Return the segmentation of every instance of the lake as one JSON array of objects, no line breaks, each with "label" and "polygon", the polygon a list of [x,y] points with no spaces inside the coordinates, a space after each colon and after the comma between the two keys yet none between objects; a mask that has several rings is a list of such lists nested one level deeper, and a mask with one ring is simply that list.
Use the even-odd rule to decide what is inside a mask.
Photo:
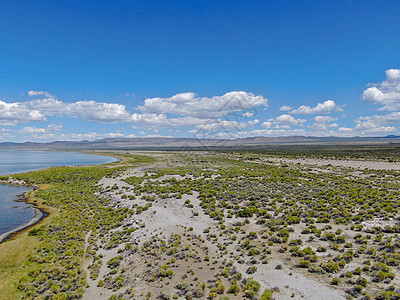
[{"label": "lake", "polygon": [[[0,151],[0,175],[6,174],[19,173],[42,169],[55,166],[63,166],[86,165],[107,163],[117,160],[114,158],[105,156],[82,154],[67,152],[35,151]],[[23,225],[30,221],[34,217],[35,212],[31,205],[21,201],[23,193],[33,189],[29,187],[19,186],[13,186],[5,184],[0,184],[0,235],[10,231]]]}]

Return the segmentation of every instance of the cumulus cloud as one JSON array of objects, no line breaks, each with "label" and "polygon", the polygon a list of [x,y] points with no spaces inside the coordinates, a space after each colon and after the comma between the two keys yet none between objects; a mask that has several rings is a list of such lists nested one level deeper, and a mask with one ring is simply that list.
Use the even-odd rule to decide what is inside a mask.
[{"label": "cumulus cloud", "polygon": [[318,131],[325,131],[333,128],[337,128],[340,126],[336,123],[329,124],[323,123],[314,123],[308,128]]},{"label": "cumulus cloud", "polygon": [[353,128],[345,127],[342,127],[338,128],[339,133],[340,132],[347,133],[353,133],[354,131],[354,129]]},{"label": "cumulus cloud", "polygon": [[286,105],[284,105],[280,107],[279,110],[282,111],[288,111],[293,109],[293,107]]},{"label": "cumulus cloud", "polygon": [[165,123],[162,125],[165,127],[184,127],[200,125],[205,123],[205,121],[206,120],[192,117],[181,117],[179,118],[172,118],[166,119]]},{"label": "cumulus cloud", "polygon": [[243,113],[242,116],[246,118],[248,118],[254,116],[254,113],[250,112],[245,112],[247,113]]},{"label": "cumulus cloud", "polygon": [[313,124],[309,126],[310,129],[318,131],[325,131],[330,129],[339,127],[340,126],[336,123],[330,123],[338,120],[338,118],[334,118],[329,116],[317,116],[313,118]]},{"label": "cumulus cloud", "polygon": [[7,124],[14,125],[19,122],[34,121],[45,121],[46,117],[39,110],[33,109],[28,109],[25,104],[19,102],[11,103],[7,103],[0,100],[0,121]]},{"label": "cumulus cloud", "polygon": [[61,125],[51,124],[46,127],[47,128],[29,127],[25,127],[19,131],[21,133],[26,134],[30,134],[47,133],[56,132],[62,130],[63,126]]},{"label": "cumulus cloud", "polygon": [[296,109],[291,111],[291,113],[296,114],[328,114],[332,112],[333,111],[343,111],[343,109],[338,106],[333,100],[328,100],[322,103],[317,103],[316,107],[311,107],[307,105],[303,105]]},{"label": "cumulus cloud", "polygon": [[314,116],[314,121],[320,123],[326,123],[333,122],[338,120],[338,118],[334,118],[329,116],[316,116],[315,118]]},{"label": "cumulus cloud", "polygon": [[295,126],[303,123],[307,121],[308,120],[302,119],[297,119],[290,115],[284,114],[279,116],[275,119],[275,123],[281,125],[286,125]]},{"label": "cumulus cloud", "polygon": [[124,105],[112,103],[105,103],[93,101],[80,101],[72,103],[63,102],[56,99],[55,96],[43,91],[31,91],[27,94],[32,97],[37,96],[45,96],[45,98],[37,99],[24,103],[27,109],[40,111],[42,113],[49,116],[60,115],[66,115],[70,117],[81,117],[83,120],[107,123],[124,122],[130,119],[131,114],[126,109]]},{"label": "cumulus cloud", "polygon": [[[394,112],[389,114],[383,115],[377,115],[365,117],[360,117],[355,120],[356,124],[355,130],[359,131],[363,134],[384,133],[397,131],[400,123],[400,112]],[[396,126],[393,125],[398,125]]]},{"label": "cumulus cloud", "polygon": [[125,105],[110,103],[101,103],[94,101],[79,101],[79,102],[68,104],[67,107],[66,114],[73,117],[80,117],[85,120],[90,121],[102,122],[106,123],[125,122],[129,119],[131,115],[126,109]]},{"label": "cumulus cloud", "polygon": [[393,132],[397,130],[397,128],[393,126],[383,126],[373,121],[364,121],[366,122],[362,122],[358,123],[355,129],[358,130],[362,131],[363,134],[378,133],[382,133]]},{"label": "cumulus cloud", "polygon": [[169,98],[149,98],[145,100],[143,105],[137,107],[138,110],[145,113],[153,113],[157,114],[162,113],[167,113],[184,116],[194,117],[203,119],[216,118],[226,115],[233,112],[240,112],[260,106],[267,107],[269,100],[260,95],[257,96],[251,93],[240,91],[233,91],[220,96],[215,96],[210,98],[204,97],[196,97],[196,94],[192,93],[183,93],[175,95]]},{"label": "cumulus cloud", "polygon": [[368,123],[358,124],[355,129],[357,130],[361,130],[362,134],[368,135],[369,134],[386,133],[393,132],[397,131],[397,128],[392,126],[380,126],[372,122],[366,122]]},{"label": "cumulus cloud", "polygon": [[362,94],[362,98],[364,102],[373,103],[373,104],[382,105],[382,107],[377,110],[395,111],[400,109],[400,69],[390,69],[385,71],[386,75],[386,80],[379,83],[372,87],[367,88]]},{"label": "cumulus cloud", "polygon": [[303,126],[303,122],[304,123],[308,121],[305,119],[296,119],[296,118],[292,116],[287,114],[283,114],[275,118],[268,119],[267,121],[262,123],[261,126],[263,128],[285,129],[289,129],[292,126]]},{"label": "cumulus cloud", "polygon": [[271,128],[273,126],[273,122],[269,121],[265,121],[267,122],[263,122],[261,125],[262,128]]},{"label": "cumulus cloud", "polygon": [[251,120],[247,122],[249,125],[255,125],[259,123],[260,121],[257,119],[253,119],[255,120]]},{"label": "cumulus cloud", "polygon": [[376,115],[364,117],[360,117],[356,119],[356,123],[358,123],[368,121],[372,121],[376,122],[380,124],[385,124],[400,123],[400,112],[395,112],[384,115]]},{"label": "cumulus cloud", "polygon": [[50,93],[42,91],[29,91],[27,95],[34,97],[41,96],[45,96],[45,98],[30,100],[32,101],[8,103],[0,100],[0,121],[7,121],[11,126],[21,122],[46,121],[48,116],[61,116],[65,115],[71,117],[78,117],[88,121],[93,121],[106,123],[125,122],[129,122],[131,119],[131,114],[126,110],[125,105],[109,103],[104,103],[93,101],[80,101],[72,103],[69,103],[58,100],[52,95]]},{"label": "cumulus cloud", "polygon": [[[28,95],[35,98],[29,101],[9,103],[0,100],[0,125],[14,125],[25,122],[46,121],[48,116],[66,116],[74,118],[81,118],[82,120],[105,123],[135,123],[147,126],[173,127],[186,126],[193,126],[204,124],[206,119],[216,119],[220,117],[226,117],[230,113],[240,113],[234,118],[249,118],[255,115],[255,106],[268,106],[268,100],[264,97],[245,92],[232,92],[210,98],[196,97],[194,93],[181,93],[168,98],[154,98],[146,99],[143,106],[139,106],[140,113],[132,113],[128,111],[125,105],[114,103],[108,103],[92,101],[63,102],[51,94],[45,91],[29,91]],[[175,117],[168,116],[168,114],[178,115]]]}]

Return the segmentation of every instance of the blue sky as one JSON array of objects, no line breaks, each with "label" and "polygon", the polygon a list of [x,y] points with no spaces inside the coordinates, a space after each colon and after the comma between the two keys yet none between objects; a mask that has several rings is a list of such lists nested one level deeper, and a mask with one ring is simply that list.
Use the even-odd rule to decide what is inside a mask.
[{"label": "blue sky", "polygon": [[400,133],[400,1],[152,1],[0,1],[0,141],[42,141],[94,139],[108,137],[131,137],[156,136],[233,138],[252,136],[312,135],[317,136],[381,136]]}]

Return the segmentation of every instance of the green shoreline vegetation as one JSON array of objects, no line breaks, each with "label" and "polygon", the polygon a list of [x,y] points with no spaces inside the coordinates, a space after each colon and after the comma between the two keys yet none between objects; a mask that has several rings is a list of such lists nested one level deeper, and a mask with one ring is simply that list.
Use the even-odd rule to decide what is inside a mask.
[{"label": "green shoreline vegetation", "polygon": [[[320,280],[327,286],[349,298],[380,299],[395,299],[399,298],[400,238],[399,214],[400,210],[400,172],[391,170],[377,170],[291,164],[269,161],[267,155],[258,153],[219,152],[151,153],[147,155],[109,152],[103,154],[120,157],[123,161],[100,166],[60,167],[11,176],[25,183],[43,187],[29,194],[29,201],[53,210],[49,217],[18,237],[0,245],[0,295],[6,299],[80,299],[88,286],[87,273],[97,287],[112,294],[110,299],[189,299],[196,298],[221,299],[270,299],[291,286],[270,289],[260,283],[260,270],[280,273],[286,270]],[[179,209],[178,215],[183,221],[185,213],[192,220],[207,221],[207,227],[199,234],[197,228],[181,225],[182,230],[166,234],[161,227],[149,232],[150,236],[146,236],[147,227],[163,208],[167,209],[167,202]],[[143,243],[132,244],[132,235],[139,233]],[[113,249],[117,255],[105,259],[102,253]],[[98,183],[106,178],[106,182],[119,182],[106,186]],[[131,170],[141,166],[141,176]],[[127,225],[126,220],[135,220],[135,226]],[[106,266],[108,272],[100,273],[101,266]],[[268,270],[271,262],[281,261]],[[90,260],[87,272],[83,263]],[[365,156],[372,157],[378,154],[374,152]],[[137,220],[143,216],[143,224]],[[11,253],[18,254],[13,260]]]},{"label": "green shoreline vegetation", "polygon": [[[27,201],[34,204],[43,211],[50,213],[49,217],[29,229],[29,233],[22,231],[5,243],[0,244],[0,299],[35,298],[47,290],[56,299],[69,299],[78,298],[83,295],[86,280],[82,270],[82,265],[84,257],[84,239],[87,232],[91,231],[95,234],[103,230],[107,230],[117,227],[127,214],[126,210],[113,209],[107,206],[105,200],[96,196],[96,184],[103,176],[109,176],[124,169],[123,163],[138,163],[151,161],[151,158],[133,155],[131,156],[121,155],[122,162],[111,163],[107,166],[57,167],[20,174],[11,175],[13,178],[22,182],[27,185],[41,185],[47,187],[31,192],[27,197]],[[117,166],[112,169],[108,166]]]},{"label": "green shoreline vegetation", "polygon": [[[16,288],[16,284],[22,277],[27,275],[28,271],[26,267],[26,261],[28,254],[35,250],[39,245],[39,240],[29,235],[29,230],[48,224],[54,216],[58,214],[58,210],[49,206],[38,204],[42,201],[36,198],[33,193],[28,193],[26,196],[26,201],[33,204],[43,212],[48,213],[47,217],[32,225],[18,232],[14,233],[5,241],[0,244],[0,299],[17,299],[21,294]],[[47,189],[52,186],[48,184],[40,185],[39,189]]]}]

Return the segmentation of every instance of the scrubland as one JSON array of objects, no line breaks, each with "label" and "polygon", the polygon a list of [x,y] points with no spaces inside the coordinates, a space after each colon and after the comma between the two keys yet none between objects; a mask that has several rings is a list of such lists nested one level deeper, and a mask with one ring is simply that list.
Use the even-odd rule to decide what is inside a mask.
[{"label": "scrubland", "polygon": [[51,184],[50,188],[37,190],[34,194],[37,204],[56,208],[58,213],[47,222],[30,230],[28,236],[35,241],[34,248],[25,254],[20,278],[13,278],[6,292],[24,299],[229,299],[400,299],[399,174],[395,161],[392,168],[380,168],[358,162],[352,165],[348,160],[333,165],[318,158],[318,163],[301,157],[279,157],[261,153],[183,152],[163,152],[129,153],[112,153],[125,161],[102,166],[50,168],[46,170],[14,175],[13,178],[32,185]]}]

